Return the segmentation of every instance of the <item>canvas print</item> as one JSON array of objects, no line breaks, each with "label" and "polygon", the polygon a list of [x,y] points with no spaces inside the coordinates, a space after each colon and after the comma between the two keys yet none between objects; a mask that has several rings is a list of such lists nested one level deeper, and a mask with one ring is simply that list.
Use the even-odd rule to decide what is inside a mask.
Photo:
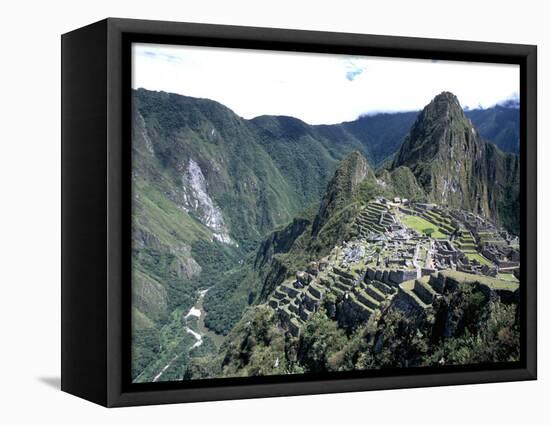
[{"label": "canvas print", "polygon": [[520,360],[520,208],[519,65],[356,56],[151,44],[132,44],[132,356],[131,375],[134,383],[168,382],[204,379],[436,367],[486,365]]}]

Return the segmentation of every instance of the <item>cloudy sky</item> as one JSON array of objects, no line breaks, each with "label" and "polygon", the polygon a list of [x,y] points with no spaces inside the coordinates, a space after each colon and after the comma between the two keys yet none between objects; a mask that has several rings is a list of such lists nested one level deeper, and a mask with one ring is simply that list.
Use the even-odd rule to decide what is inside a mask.
[{"label": "cloudy sky", "polygon": [[272,52],[252,50],[149,44],[134,44],[132,87],[159,90],[215,100],[225,105],[244,118],[251,118],[265,114],[294,116],[312,124],[329,124],[353,120],[365,113],[419,110],[441,91],[450,91],[456,94],[464,108],[489,107],[510,98],[517,98],[519,91],[519,67],[515,65],[487,64],[444,61],[418,60],[304,53]]}]

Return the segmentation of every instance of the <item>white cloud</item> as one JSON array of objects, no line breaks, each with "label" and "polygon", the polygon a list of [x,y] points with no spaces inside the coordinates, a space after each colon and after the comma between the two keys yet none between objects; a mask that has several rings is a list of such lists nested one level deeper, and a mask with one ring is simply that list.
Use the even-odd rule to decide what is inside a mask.
[{"label": "white cloud", "polygon": [[134,44],[132,87],[177,93],[189,96],[213,99],[229,107],[242,117],[249,118],[265,114],[294,116],[313,124],[329,124],[352,120],[363,114],[384,111],[420,110],[436,95],[443,91],[451,91],[458,97],[463,107],[488,107],[519,94],[519,66],[511,65],[401,59],[305,53],[277,52],[237,49],[147,44]]}]

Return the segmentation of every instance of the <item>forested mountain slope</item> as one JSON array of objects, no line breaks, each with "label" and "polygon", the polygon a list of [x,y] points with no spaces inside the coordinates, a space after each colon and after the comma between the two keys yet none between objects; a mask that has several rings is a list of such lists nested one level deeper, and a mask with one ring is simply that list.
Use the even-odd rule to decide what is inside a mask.
[{"label": "forested mountain slope", "polygon": [[[242,318],[247,309],[263,302],[286,277],[309,262],[327,254],[335,245],[352,236],[354,219],[362,206],[361,201],[379,195],[455,204],[485,213],[513,227],[517,160],[475,136],[467,136],[464,129],[473,134],[461,110],[452,109],[453,124],[427,113],[398,113],[361,117],[357,121],[327,126],[311,126],[293,117],[265,116],[245,120],[215,101],[141,89],[134,91],[132,160],[133,198],[133,352],[133,377],[140,381],[180,377],[190,360],[188,351],[194,341],[185,328],[190,324],[188,315],[201,290],[209,289],[201,295],[202,327],[207,327],[222,340]],[[445,170],[445,155],[466,165],[457,182]],[[206,338],[201,354],[216,351],[212,341]],[[459,188],[464,198],[459,202],[451,188]],[[441,144],[438,137],[443,133],[453,135]],[[462,153],[448,146],[468,146]],[[384,162],[387,166],[375,173],[375,167]],[[407,150],[399,147],[406,137]]]}]

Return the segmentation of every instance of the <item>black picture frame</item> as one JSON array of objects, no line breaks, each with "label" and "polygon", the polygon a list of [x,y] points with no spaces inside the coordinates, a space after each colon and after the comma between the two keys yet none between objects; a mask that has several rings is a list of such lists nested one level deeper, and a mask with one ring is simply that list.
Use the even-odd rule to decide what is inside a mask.
[{"label": "black picture frame", "polygon": [[[107,407],[263,397],[526,380],[536,380],[537,273],[537,46],[526,45],[337,33],[109,18],[63,35],[62,44],[62,390]],[[310,52],[520,64],[521,264],[521,361],[499,365],[384,370],[308,375],[202,380],[183,382],[132,384],[130,378],[130,154],[131,93],[130,88],[130,47],[132,42],[143,42]]]}]

